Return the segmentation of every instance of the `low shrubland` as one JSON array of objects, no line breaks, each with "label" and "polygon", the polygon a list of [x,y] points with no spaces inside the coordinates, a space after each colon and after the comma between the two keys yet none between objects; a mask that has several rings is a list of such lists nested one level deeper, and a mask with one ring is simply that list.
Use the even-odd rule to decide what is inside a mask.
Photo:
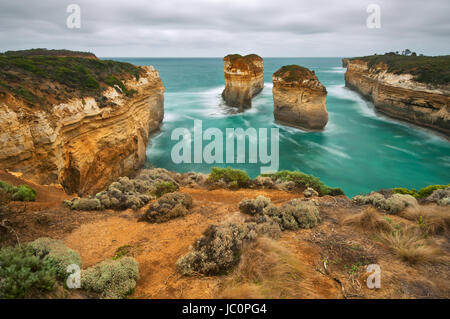
[{"label": "low shrubland", "polygon": [[152,200],[165,194],[176,191],[179,187],[177,182],[173,179],[168,171],[164,169],[157,168],[149,170],[145,169],[135,178],[121,177],[116,181],[110,184],[106,190],[96,194],[94,198],[77,198],[64,202],[71,208],[77,210],[91,210],[108,209],[123,210],[131,208],[135,210],[140,208],[147,204]]},{"label": "low shrubland", "polygon": [[3,181],[0,181],[0,189],[4,191],[10,195],[11,200],[16,201],[34,201],[36,197],[36,191],[32,188],[27,185],[12,186],[12,185]]},{"label": "low shrubland", "polygon": [[[135,91],[126,88],[123,81],[134,78],[138,80],[144,71],[139,67],[126,63],[109,60],[98,60],[94,55],[77,52],[71,52],[66,50],[54,51],[41,49],[33,52],[18,51],[8,54],[0,55],[0,91],[5,91],[25,100],[32,106],[44,106],[46,98],[51,95],[62,102],[74,97],[99,96],[103,90],[109,87],[117,88],[128,96],[134,95]],[[47,81],[60,88],[56,94],[52,88],[45,88],[42,84]]]},{"label": "low shrubland", "polygon": [[339,188],[332,188],[324,184],[319,178],[297,171],[289,171],[285,170],[274,173],[268,174],[262,174],[261,177],[269,177],[276,181],[289,182],[294,182],[296,187],[303,189],[311,188],[318,192],[320,196],[329,195],[334,196],[338,195],[342,195],[345,193]]},{"label": "low shrubland", "polygon": [[395,54],[386,54],[384,55],[375,55],[357,58],[353,59],[360,59],[368,62],[368,67],[374,67],[380,63],[386,64],[389,72],[396,74],[406,74],[404,73],[412,74],[418,82],[434,84],[448,84],[450,81],[450,55],[444,56],[415,56],[411,55],[407,56]]},{"label": "low shrubland", "polygon": [[209,176],[207,182],[214,185],[220,184],[224,184],[226,186],[230,188],[240,188],[248,186],[250,179],[248,175],[245,171],[237,169],[216,167],[213,167]]},{"label": "low shrubland", "polygon": [[398,188],[393,188],[393,193],[403,194],[410,195],[418,199],[423,199],[430,196],[434,191],[439,190],[444,190],[448,188],[449,189],[447,194],[449,194],[450,193],[450,184],[448,185],[430,185],[420,189],[417,191],[416,189]]}]

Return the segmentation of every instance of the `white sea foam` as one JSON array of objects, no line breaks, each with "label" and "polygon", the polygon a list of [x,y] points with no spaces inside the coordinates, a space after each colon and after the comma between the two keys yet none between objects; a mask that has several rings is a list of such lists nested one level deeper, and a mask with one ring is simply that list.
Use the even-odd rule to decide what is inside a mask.
[{"label": "white sea foam", "polygon": [[336,147],[326,146],[310,141],[307,142],[307,143],[313,146],[317,147],[335,155],[344,158],[348,159],[352,158],[346,153],[342,151],[344,150],[341,148],[341,150],[337,149]]},{"label": "white sea foam", "polygon": [[386,147],[402,152],[406,154],[408,154],[412,156],[417,157],[417,154],[413,152],[402,148],[387,144],[382,144]]}]

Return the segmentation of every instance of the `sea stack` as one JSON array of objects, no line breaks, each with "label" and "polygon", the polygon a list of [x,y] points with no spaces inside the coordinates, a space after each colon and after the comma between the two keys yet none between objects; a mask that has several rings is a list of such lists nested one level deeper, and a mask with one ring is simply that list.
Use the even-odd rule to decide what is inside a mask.
[{"label": "sea stack", "polygon": [[251,108],[251,99],[262,90],[264,86],[263,73],[263,67],[264,61],[260,56],[253,54],[242,56],[238,54],[233,54],[231,55],[227,55],[224,59],[224,66],[225,88],[222,94],[222,96],[228,106],[238,107],[241,110]]},{"label": "sea stack", "polygon": [[326,107],[326,98],[327,92],[325,88],[318,79],[314,72],[297,65],[288,65],[281,68],[273,74],[273,84],[274,114],[275,120],[281,123],[308,130],[320,130],[324,128],[328,121],[328,113]]}]

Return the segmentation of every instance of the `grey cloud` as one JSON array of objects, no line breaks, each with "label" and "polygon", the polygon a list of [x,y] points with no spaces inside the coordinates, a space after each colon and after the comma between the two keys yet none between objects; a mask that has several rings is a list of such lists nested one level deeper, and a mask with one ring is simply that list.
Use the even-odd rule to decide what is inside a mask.
[{"label": "grey cloud", "polygon": [[[450,49],[449,20],[450,11],[447,0],[436,0],[432,2],[392,0],[369,1],[353,0],[340,1],[310,0],[246,0],[154,0],[150,1],[138,0],[119,1],[111,0],[69,0],[12,1],[0,0],[0,51],[34,47],[63,48],[92,51],[100,56],[221,56],[230,52],[255,52],[263,56],[347,56],[377,53],[408,48],[427,54],[448,54]],[[77,30],[65,27],[67,15],[66,8],[69,3],[78,3],[82,10],[82,28]],[[381,8],[382,29],[368,29],[365,23],[368,15],[366,8],[369,3],[378,3]]]}]

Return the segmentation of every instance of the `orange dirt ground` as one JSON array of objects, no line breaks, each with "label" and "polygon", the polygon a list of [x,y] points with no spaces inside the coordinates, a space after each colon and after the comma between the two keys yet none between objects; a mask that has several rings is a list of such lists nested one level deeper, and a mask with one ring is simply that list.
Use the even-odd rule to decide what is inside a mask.
[{"label": "orange dirt ground", "polygon": [[[61,188],[50,186],[42,186],[26,183],[38,190],[38,195],[34,203],[13,203],[11,211],[5,217],[18,234],[22,243],[44,236],[63,240],[67,246],[78,251],[82,257],[83,269],[114,256],[118,248],[128,246],[129,252],[139,263],[140,277],[132,298],[213,298],[219,295],[225,276],[205,276],[183,277],[175,271],[175,263],[202,234],[209,225],[226,221],[242,221],[246,217],[239,212],[238,203],[245,197],[254,198],[261,194],[277,205],[302,195],[277,190],[255,189],[228,190],[224,189],[209,190],[205,189],[183,188],[179,191],[192,195],[194,202],[194,207],[191,214],[159,225],[138,221],[147,207],[135,211],[129,210],[121,212],[111,211],[83,212],[70,210],[62,205],[62,201],[72,197],[65,194]],[[354,206],[343,196],[333,198],[327,196],[319,198],[323,222],[317,227],[310,230],[285,231],[279,241],[305,265],[301,296],[305,298],[405,298],[450,297],[449,264],[409,266],[394,256],[387,248],[369,239],[367,233],[354,228],[342,225],[342,217],[360,212],[363,208]],[[361,247],[363,253],[381,266],[383,270],[382,289],[372,291],[364,286],[367,275],[363,269],[349,276],[347,267],[357,260],[354,254],[343,254],[341,263],[331,264],[342,245]],[[25,183],[21,179],[0,170],[0,179],[16,185]],[[324,257],[330,259],[329,267],[324,267]],[[14,244],[15,236],[11,236],[10,243]],[[443,240],[445,246],[449,242]]]}]

